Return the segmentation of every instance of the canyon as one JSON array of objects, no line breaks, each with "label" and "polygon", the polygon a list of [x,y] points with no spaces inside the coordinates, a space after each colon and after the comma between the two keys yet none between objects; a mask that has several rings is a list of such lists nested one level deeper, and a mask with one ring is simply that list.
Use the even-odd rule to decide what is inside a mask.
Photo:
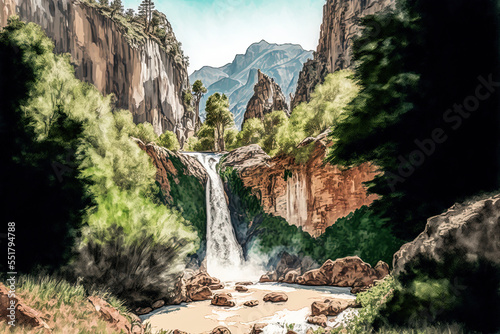
[{"label": "canyon", "polygon": [[60,0],[42,0],[38,1],[24,0],[0,0],[0,26],[5,26],[9,16],[18,15],[22,20],[40,25],[55,45],[55,53],[69,53],[75,68],[76,77],[81,80],[93,84],[103,95],[114,94],[116,101],[116,107],[128,110],[133,114],[134,123],[150,122],[156,133],[160,134],[167,130],[174,132],[182,145],[188,137],[194,134],[196,125],[197,115],[187,109],[183,102],[182,92],[190,86],[186,65],[167,52],[158,41],[149,36],[144,36],[140,39],[127,36],[128,28],[100,12],[98,8],[82,1]]},{"label": "canyon", "polygon": [[353,39],[361,32],[360,19],[367,15],[371,15],[392,8],[395,4],[395,0],[355,0],[351,1],[335,0],[327,0],[323,9],[323,19],[320,29],[320,36],[318,46],[313,59],[309,59],[304,65],[300,73],[295,94],[291,103],[291,109],[294,109],[299,103],[309,101],[316,85],[323,83],[326,75],[335,71],[349,68],[353,66],[352,59],[352,45]]}]

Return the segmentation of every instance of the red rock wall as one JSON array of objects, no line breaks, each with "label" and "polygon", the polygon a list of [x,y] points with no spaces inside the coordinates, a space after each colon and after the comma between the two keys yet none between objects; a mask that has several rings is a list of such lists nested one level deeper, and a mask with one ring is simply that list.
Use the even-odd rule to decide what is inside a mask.
[{"label": "red rock wall", "polygon": [[[366,163],[354,168],[343,170],[336,166],[324,163],[327,144],[324,140],[317,140],[311,157],[307,164],[298,164],[294,162],[294,158],[284,156],[265,159],[265,152],[257,152],[256,149],[262,150],[256,145],[248,146],[256,152],[240,152],[241,164],[230,157],[226,158],[226,166],[232,166],[238,170],[245,186],[252,188],[255,194],[261,199],[261,203],[267,213],[283,217],[291,224],[301,227],[314,236],[318,236],[324,232],[326,228],[334,224],[338,218],[346,216],[351,212],[362,206],[371,204],[377,197],[376,195],[367,195],[366,189],[362,182],[372,180],[377,173],[376,168],[372,165]],[[251,163],[249,159],[250,155],[253,159]],[[229,154],[237,155],[238,152]]]}]

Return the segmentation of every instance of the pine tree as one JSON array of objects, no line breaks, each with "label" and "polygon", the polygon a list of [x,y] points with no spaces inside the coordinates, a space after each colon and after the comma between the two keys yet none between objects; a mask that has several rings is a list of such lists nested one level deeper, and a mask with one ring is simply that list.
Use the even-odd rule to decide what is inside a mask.
[{"label": "pine tree", "polygon": [[152,21],[153,15],[153,11],[155,7],[154,4],[155,3],[151,0],[143,0],[139,6],[138,11],[140,16],[144,19],[145,23],[145,30],[149,33],[150,23]]},{"label": "pine tree", "polygon": [[135,14],[134,10],[130,8],[128,9],[127,10],[125,14],[128,19],[130,19],[134,18]]},{"label": "pine tree", "polygon": [[109,5],[109,4],[108,0],[99,0],[99,4],[102,6],[104,6],[108,7]]},{"label": "pine tree", "polygon": [[121,0],[112,0],[111,5],[112,12],[112,16],[116,13],[118,13],[123,14],[124,8],[124,7]]}]

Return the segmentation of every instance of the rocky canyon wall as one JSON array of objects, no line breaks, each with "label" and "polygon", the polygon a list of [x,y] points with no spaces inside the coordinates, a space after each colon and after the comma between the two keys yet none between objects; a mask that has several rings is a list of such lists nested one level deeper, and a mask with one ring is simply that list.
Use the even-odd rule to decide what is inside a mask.
[{"label": "rocky canyon wall", "polygon": [[343,217],[361,206],[371,204],[378,196],[368,195],[362,182],[371,180],[377,173],[376,168],[368,163],[346,170],[324,163],[325,154],[329,144],[326,138],[326,133],[316,138],[309,138],[310,143],[314,140],[314,149],[309,160],[306,164],[295,163],[294,158],[287,156],[279,156],[271,158],[257,145],[252,145],[233,150],[224,160],[223,167],[232,167],[237,170],[245,186],[251,188],[255,195],[259,198],[264,209],[268,213],[283,217],[291,224],[301,227],[312,235],[317,236],[323,233],[327,227],[333,225],[338,218]]},{"label": "rocky canyon wall", "polygon": [[92,84],[104,95],[113,93],[117,99],[117,107],[130,110],[136,123],[149,122],[153,125],[156,133],[160,134],[167,130],[174,131],[182,144],[188,136],[194,133],[196,115],[188,112],[183,104],[182,92],[189,86],[187,70],[185,66],[175,62],[174,57],[166,53],[157,42],[148,37],[138,41],[128,40],[126,35],[127,29],[110,18],[101,14],[99,10],[77,0],[0,0],[0,25],[5,26],[10,15],[17,15],[24,21],[33,22],[41,26],[55,44],[55,52],[60,53],[69,53],[74,64],[77,78]]},{"label": "rocky canyon wall", "polygon": [[352,39],[362,31],[358,20],[364,16],[374,14],[394,6],[396,0],[327,0],[323,10],[323,20],[321,25],[319,43],[313,59],[306,62],[299,76],[297,89],[291,105],[292,110],[302,102],[309,101],[312,93],[317,84],[323,83],[324,79],[327,74],[335,71],[349,68],[352,64]]}]

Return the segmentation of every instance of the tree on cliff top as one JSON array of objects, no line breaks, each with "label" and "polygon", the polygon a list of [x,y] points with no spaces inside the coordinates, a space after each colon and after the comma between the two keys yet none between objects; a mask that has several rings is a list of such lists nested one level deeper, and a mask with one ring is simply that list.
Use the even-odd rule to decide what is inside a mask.
[{"label": "tree on cliff top", "polygon": [[111,16],[113,17],[116,13],[123,14],[124,8],[124,7],[121,0],[113,0],[110,7],[112,11],[111,12]]},{"label": "tree on cliff top", "polygon": [[139,6],[138,11],[139,16],[143,18],[145,23],[145,31],[149,33],[150,24],[153,18],[153,11],[155,8],[154,2],[151,0],[143,0]]},{"label": "tree on cliff top", "polygon": [[225,149],[224,134],[225,128],[234,125],[234,121],[233,116],[229,109],[229,100],[225,94],[221,95],[219,93],[215,93],[207,99],[206,108],[206,125],[214,127],[215,147],[215,151],[224,151]]},{"label": "tree on cliff top", "polygon": [[202,97],[207,93],[207,89],[203,84],[201,80],[196,80],[192,86],[192,92],[195,98],[194,101],[195,108],[197,113],[197,128],[200,124],[199,113],[199,105]]}]

